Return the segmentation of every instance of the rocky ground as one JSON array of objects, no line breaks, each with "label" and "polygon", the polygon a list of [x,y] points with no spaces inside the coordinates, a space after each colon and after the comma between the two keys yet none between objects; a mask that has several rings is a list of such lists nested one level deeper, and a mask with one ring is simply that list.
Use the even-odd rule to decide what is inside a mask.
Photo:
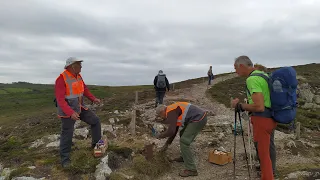
[{"label": "rocky ground", "polygon": [[[81,179],[90,179],[105,180],[106,178],[115,179],[141,179],[126,169],[131,169],[133,159],[134,170],[137,170],[134,158],[138,156],[142,149],[146,144],[155,143],[155,152],[165,143],[166,139],[159,140],[152,137],[148,125],[154,126],[157,130],[162,131],[166,128],[162,125],[155,122],[155,117],[154,100],[146,103],[137,105],[132,108],[136,110],[136,134],[132,135],[130,131],[130,125],[125,124],[124,120],[131,119],[131,110],[121,112],[117,110],[113,112],[105,112],[114,115],[114,118],[110,118],[108,124],[102,124],[102,132],[108,137],[110,150],[105,157],[101,158],[100,163],[96,167],[95,174],[86,176]],[[234,141],[233,129],[234,117],[234,112],[233,110],[218,103],[213,99],[208,98],[206,94],[206,90],[211,87],[205,82],[201,84],[195,84],[189,88],[176,90],[168,93],[165,98],[165,104],[169,104],[177,101],[188,101],[208,111],[208,124],[204,129],[197,137],[192,145],[198,170],[199,176],[195,177],[190,177],[187,179],[199,179],[203,180],[216,179],[233,179],[233,164],[232,162],[223,166],[216,165],[208,162],[208,153],[214,149],[224,149],[233,153]],[[296,166],[296,164],[320,164],[320,157],[312,151],[320,146],[319,141],[314,141],[310,138],[301,136],[300,140],[296,140],[294,134],[286,134],[276,130],[275,137],[275,141],[277,149],[277,165],[278,169],[289,166]],[[249,179],[242,136],[238,135],[236,138],[236,175],[237,179]],[[174,180],[183,179],[178,176],[179,171],[183,169],[183,164],[174,162],[160,175],[153,177],[147,176],[143,179]],[[59,144],[59,134],[54,134],[37,140],[32,143],[29,148],[50,148],[57,149]],[[89,128],[81,123],[77,123],[75,133],[75,143],[82,142],[90,143],[90,137]],[[320,174],[319,169],[314,171],[302,171],[290,172],[283,177],[287,179],[297,179],[303,177],[308,177],[312,179],[320,178]],[[164,158],[174,158],[179,156],[179,136],[177,136],[168,150]],[[248,140],[248,121],[244,113],[243,115],[243,124],[247,153],[251,152],[255,156],[253,146],[249,147]],[[0,180],[4,180],[14,170],[7,167],[2,167],[0,163]],[[113,146],[128,147],[128,151],[124,152],[120,155],[114,155]],[[41,178],[23,177],[15,177],[14,180],[58,179],[47,175]],[[235,77],[235,73],[214,79],[212,86],[219,82]],[[259,179],[255,170],[254,166],[250,166],[251,179]],[[319,137],[320,133],[311,131],[315,137]],[[100,107],[92,106],[93,110]]]}]

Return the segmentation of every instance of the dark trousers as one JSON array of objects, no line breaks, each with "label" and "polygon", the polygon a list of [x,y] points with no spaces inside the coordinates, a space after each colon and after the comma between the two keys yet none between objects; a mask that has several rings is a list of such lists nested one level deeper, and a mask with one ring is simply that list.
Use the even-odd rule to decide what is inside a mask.
[{"label": "dark trousers", "polygon": [[213,75],[208,75],[208,85],[211,85],[211,80],[213,79]]},{"label": "dark trousers", "polygon": [[[274,142],[274,131],[276,130],[273,130],[270,136],[270,147],[269,149],[270,153],[270,157],[272,165],[273,172],[275,175],[276,171],[276,148]],[[258,143],[256,142],[254,142],[255,148],[256,148],[257,156],[258,154]],[[260,161],[259,156],[258,156],[257,157],[260,164]]]},{"label": "dark trousers", "polygon": [[163,100],[166,92],[164,91],[156,91],[156,102],[155,106],[157,106],[159,104],[163,104]]},{"label": "dark trousers", "polygon": [[[61,163],[63,163],[67,161],[70,161],[70,155],[72,143],[72,141],[74,129],[75,120],[74,120],[70,118],[61,118],[62,125],[61,129],[60,144],[60,149]],[[95,145],[101,138],[101,126],[99,118],[91,111],[89,110],[83,110],[80,114],[80,119],[90,125],[91,125],[92,145]]]}]

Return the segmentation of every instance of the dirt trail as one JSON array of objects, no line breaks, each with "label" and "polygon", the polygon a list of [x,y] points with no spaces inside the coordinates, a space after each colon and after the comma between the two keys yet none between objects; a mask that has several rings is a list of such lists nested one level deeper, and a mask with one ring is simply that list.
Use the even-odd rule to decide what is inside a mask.
[{"label": "dirt trail", "polygon": [[[208,111],[208,121],[207,125],[201,133],[199,133],[195,140],[191,145],[198,170],[199,175],[195,177],[188,177],[187,179],[194,180],[201,180],[222,179],[226,180],[233,179],[233,162],[223,166],[221,166],[209,163],[208,158],[209,152],[216,148],[222,147],[226,150],[231,152],[233,157],[234,137],[232,131],[234,123],[234,111],[231,109],[207,97],[206,92],[209,87],[206,82],[199,84],[195,84],[189,88],[176,90],[167,94],[164,100],[164,104],[169,104],[175,101],[188,101]],[[319,159],[308,158],[301,156],[296,156],[289,152],[284,146],[290,141],[290,136],[294,136],[291,134],[285,134],[276,130],[275,137],[275,141],[277,152],[277,167],[281,166],[285,166],[289,164],[310,163],[319,161]],[[249,179],[247,165],[243,143],[242,136],[238,134],[236,142],[236,175],[237,179]],[[144,121],[146,123],[154,123],[155,114],[153,105],[154,101],[143,104],[137,106],[143,111]],[[172,165],[172,170],[163,176],[156,179],[161,180],[173,180],[184,179],[186,178],[179,177],[179,171],[184,168],[183,163],[174,162]],[[167,156],[172,159],[180,155],[179,136],[177,135],[167,151]],[[245,132],[245,141],[248,155],[250,147],[249,149],[247,134],[248,120],[242,119],[244,132]],[[232,74],[214,79],[211,86],[214,86],[215,84],[235,77],[235,74]],[[260,179],[253,165],[250,171],[252,180]],[[159,147],[165,143],[166,139],[157,140],[153,139]],[[251,151],[254,155],[255,150],[252,144]],[[217,126],[221,128],[223,124],[222,131],[216,128]]]},{"label": "dirt trail", "polygon": [[[232,124],[234,121],[234,112],[230,108],[226,108],[225,106],[213,101],[206,97],[206,90],[209,88],[207,82],[199,84],[195,84],[190,88],[180,90],[172,95],[167,95],[164,101],[177,101],[181,99],[188,100],[194,104],[203,108],[209,111],[208,121],[208,125],[220,123]],[[208,145],[217,136],[217,132],[208,132],[202,131],[197,137],[192,145],[192,148],[195,154],[195,159],[197,166],[199,175],[196,177],[190,177],[186,179],[194,180],[225,179],[233,179],[233,163],[230,163],[224,166],[215,165],[208,162],[208,157],[209,151],[215,148]],[[241,136],[237,136],[237,145],[236,174],[239,179],[248,179],[248,172],[246,166],[246,162],[243,157],[244,151],[242,140]],[[158,179],[161,180],[166,180],[170,179],[174,180],[181,179],[185,179],[178,176],[179,171],[183,168],[183,163],[174,163],[172,171]],[[221,143],[218,144],[230,152],[231,148],[233,153],[233,140],[234,136],[230,133],[223,133],[224,137],[221,138]],[[179,136],[177,136],[169,148],[167,153],[170,158],[179,157]],[[234,77],[236,75],[232,74],[227,76],[221,77],[214,79],[212,86],[217,83]],[[251,171],[253,177],[257,177],[254,175]],[[245,122],[244,126],[246,126]]]}]

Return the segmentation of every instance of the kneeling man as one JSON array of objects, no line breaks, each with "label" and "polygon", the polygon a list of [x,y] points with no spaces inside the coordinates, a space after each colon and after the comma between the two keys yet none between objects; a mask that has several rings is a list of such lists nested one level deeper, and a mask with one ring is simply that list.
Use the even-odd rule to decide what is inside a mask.
[{"label": "kneeling man", "polygon": [[163,105],[159,105],[156,109],[157,116],[161,117],[160,123],[168,124],[168,129],[164,132],[155,136],[158,138],[164,138],[169,137],[165,144],[162,148],[162,151],[165,151],[174,139],[179,129],[181,129],[180,134],[180,145],[181,157],[176,159],[176,161],[184,162],[185,169],[178,174],[183,177],[193,176],[197,176],[198,174],[192,153],[190,149],[190,145],[198,134],[203,128],[207,122],[207,112],[200,108],[187,102],[178,102],[167,106]]}]

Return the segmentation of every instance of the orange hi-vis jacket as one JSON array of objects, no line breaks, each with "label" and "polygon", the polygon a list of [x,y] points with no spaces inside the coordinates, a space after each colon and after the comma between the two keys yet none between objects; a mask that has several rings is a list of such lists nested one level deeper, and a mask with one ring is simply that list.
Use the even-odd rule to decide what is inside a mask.
[{"label": "orange hi-vis jacket", "polygon": [[167,115],[170,111],[171,111],[175,109],[179,106],[181,108],[182,112],[180,116],[178,118],[177,122],[177,126],[182,127],[184,126],[185,121],[189,108],[191,105],[190,103],[186,102],[179,102],[175,103],[171,105],[167,106],[166,111],[166,117]]},{"label": "orange hi-vis jacket", "polygon": [[[81,110],[81,108],[87,109],[84,104],[83,101],[84,87],[84,83],[80,74],[76,75],[78,76],[76,77],[68,71],[66,70],[60,75],[62,75],[65,82],[66,90],[65,95],[65,99],[70,107],[76,112],[80,114]],[[69,116],[66,116],[66,115],[59,106],[57,106],[58,110],[58,117],[63,118],[69,118]]]}]

